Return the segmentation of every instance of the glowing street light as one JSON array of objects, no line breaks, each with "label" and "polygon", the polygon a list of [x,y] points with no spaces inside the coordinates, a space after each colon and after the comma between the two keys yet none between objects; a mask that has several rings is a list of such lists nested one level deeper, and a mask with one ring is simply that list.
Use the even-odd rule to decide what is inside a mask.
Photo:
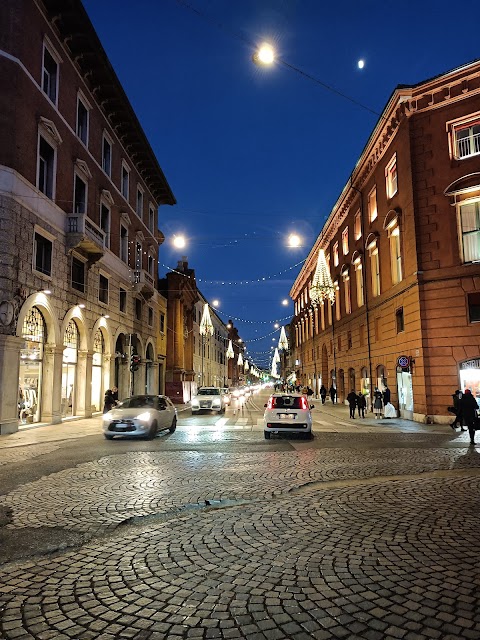
[{"label": "glowing street light", "polygon": [[263,66],[267,66],[272,65],[275,61],[275,50],[271,45],[267,43],[263,43],[254,53],[252,59],[255,64]]},{"label": "glowing street light", "polygon": [[289,235],[288,240],[288,246],[293,248],[297,248],[301,246],[301,240],[300,236],[294,233],[293,233]]},{"label": "glowing street light", "polygon": [[182,235],[177,235],[173,237],[173,242],[172,240],[174,247],[181,249],[186,247],[186,240],[184,236]]},{"label": "glowing street light", "polygon": [[283,306],[287,306],[289,303],[288,299],[284,299],[283,301],[282,299],[282,304]]},{"label": "glowing street light", "polygon": [[220,301],[216,299],[212,301],[212,306],[214,307],[218,307],[220,303],[218,302]]}]

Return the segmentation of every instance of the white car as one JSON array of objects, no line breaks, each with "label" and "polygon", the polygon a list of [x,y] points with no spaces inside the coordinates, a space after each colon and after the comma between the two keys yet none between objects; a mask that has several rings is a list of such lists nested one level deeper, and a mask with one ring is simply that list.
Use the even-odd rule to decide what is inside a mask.
[{"label": "white car", "polygon": [[311,410],[315,405],[309,405],[307,396],[297,393],[275,393],[269,399],[267,404],[265,404],[264,421],[264,435],[265,439],[270,439],[272,433],[296,433],[305,434],[305,438],[312,438],[312,419]]},{"label": "white car", "polygon": [[225,410],[225,404],[223,388],[217,387],[201,387],[191,401],[191,411],[192,415],[200,412],[201,411],[215,411],[222,414]]},{"label": "white car", "polygon": [[162,395],[138,395],[126,399],[103,415],[103,428],[105,439],[110,440],[117,436],[134,436],[152,439],[159,431],[168,429],[171,433],[175,432],[177,421],[177,410],[169,398]]}]

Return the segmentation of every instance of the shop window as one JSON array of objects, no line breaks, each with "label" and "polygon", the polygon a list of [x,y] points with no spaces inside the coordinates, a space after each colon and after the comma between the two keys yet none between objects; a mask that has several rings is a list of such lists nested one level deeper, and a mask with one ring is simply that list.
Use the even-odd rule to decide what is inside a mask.
[{"label": "shop window", "polygon": [[85,291],[85,263],[77,257],[72,256],[71,269],[71,286],[78,291],[84,293]]},{"label": "shop window", "polygon": [[105,304],[108,304],[109,296],[109,283],[108,278],[101,274],[99,276],[99,301]]},{"label": "shop window", "polygon": [[53,242],[37,232],[34,233],[34,270],[50,277],[52,273],[52,260]]},{"label": "shop window", "polygon": [[480,200],[475,200],[459,204],[459,220],[462,246],[463,262],[467,263],[480,261]]},{"label": "shop window", "polygon": [[119,309],[121,313],[126,313],[127,309],[127,291],[122,288],[120,288],[119,293]]},{"label": "shop window", "polygon": [[387,166],[385,170],[386,184],[386,190],[387,198],[390,199],[397,193],[398,187],[397,166],[396,157],[395,153]]},{"label": "shop window", "polygon": [[44,43],[43,56],[42,81],[42,88],[44,92],[48,97],[52,103],[57,104],[59,69],[59,65],[56,57],[48,47]]},{"label": "shop window", "polygon": [[402,307],[396,310],[396,328],[397,334],[403,332],[404,330],[404,314],[403,307]]},{"label": "shop window", "polygon": [[468,301],[469,321],[473,323],[474,322],[480,322],[480,292],[476,292],[468,294]]}]

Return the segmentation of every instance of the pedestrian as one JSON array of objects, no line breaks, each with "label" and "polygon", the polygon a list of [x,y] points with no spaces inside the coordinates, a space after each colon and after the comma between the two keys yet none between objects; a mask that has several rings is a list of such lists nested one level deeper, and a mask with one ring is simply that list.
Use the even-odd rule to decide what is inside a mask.
[{"label": "pedestrian", "polygon": [[361,391],[357,396],[357,404],[359,417],[365,418],[365,410],[367,406],[366,397]]},{"label": "pedestrian", "polygon": [[104,405],[103,412],[104,414],[111,410],[115,405],[115,401],[112,392],[112,390],[108,389],[105,393],[104,401]]},{"label": "pedestrian", "polygon": [[460,406],[465,424],[467,425],[470,437],[470,444],[474,445],[475,428],[477,425],[478,420],[477,413],[479,408],[477,402],[470,389],[466,389],[460,400]]},{"label": "pedestrian", "polygon": [[326,387],[322,384],[320,390],[320,395],[322,403],[323,404],[325,404],[327,393]]},{"label": "pedestrian", "polygon": [[332,382],[332,384],[329,390],[329,394],[332,402],[334,405],[336,401],[337,392],[336,389]]},{"label": "pedestrian", "polygon": [[373,410],[375,415],[375,419],[382,417],[383,405],[383,395],[381,391],[375,386],[373,397]]},{"label": "pedestrian", "polygon": [[306,394],[308,397],[312,396],[314,392],[313,391],[308,385],[306,389]]},{"label": "pedestrian", "polygon": [[112,395],[116,405],[117,403],[118,405],[118,389],[115,385],[113,388],[112,386]]},{"label": "pedestrian", "polygon": [[389,386],[385,386],[383,393],[383,405],[386,406],[389,402],[390,404],[391,393],[389,388],[387,387]]},{"label": "pedestrian", "polygon": [[467,430],[463,425],[463,417],[461,405],[461,399],[463,395],[461,391],[457,389],[452,396],[453,400],[453,407],[451,407],[455,416],[454,422],[450,424],[454,431],[458,425],[463,432]]},{"label": "pedestrian", "polygon": [[346,398],[349,405],[350,415],[350,419],[355,419],[355,410],[357,406],[357,396],[354,390],[352,390],[347,396]]}]

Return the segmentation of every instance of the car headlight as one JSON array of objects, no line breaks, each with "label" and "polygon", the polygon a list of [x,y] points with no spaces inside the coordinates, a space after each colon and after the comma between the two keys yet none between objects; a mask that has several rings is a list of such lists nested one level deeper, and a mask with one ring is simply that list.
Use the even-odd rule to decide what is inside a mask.
[{"label": "car headlight", "polygon": [[151,417],[151,415],[149,411],[142,413],[137,416],[136,415],[136,419],[143,422],[147,422],[150,421]]},{"label": "car headlight", "polygon": [[112,420],[113,418],[112,414],[109,412],[108,412],[103,415],[103,422],[108,422]]},{"label": "car headlight", "polygon": [[198,407],[199,405],[199,404],[198,400],[194,399],[191,402],[192,407]]},{"label": "car headlight", "polygon": [[212,406],[219,406],[217,407],[221,406],[221,404],[220,400],[213,400],[212,402]]}]

